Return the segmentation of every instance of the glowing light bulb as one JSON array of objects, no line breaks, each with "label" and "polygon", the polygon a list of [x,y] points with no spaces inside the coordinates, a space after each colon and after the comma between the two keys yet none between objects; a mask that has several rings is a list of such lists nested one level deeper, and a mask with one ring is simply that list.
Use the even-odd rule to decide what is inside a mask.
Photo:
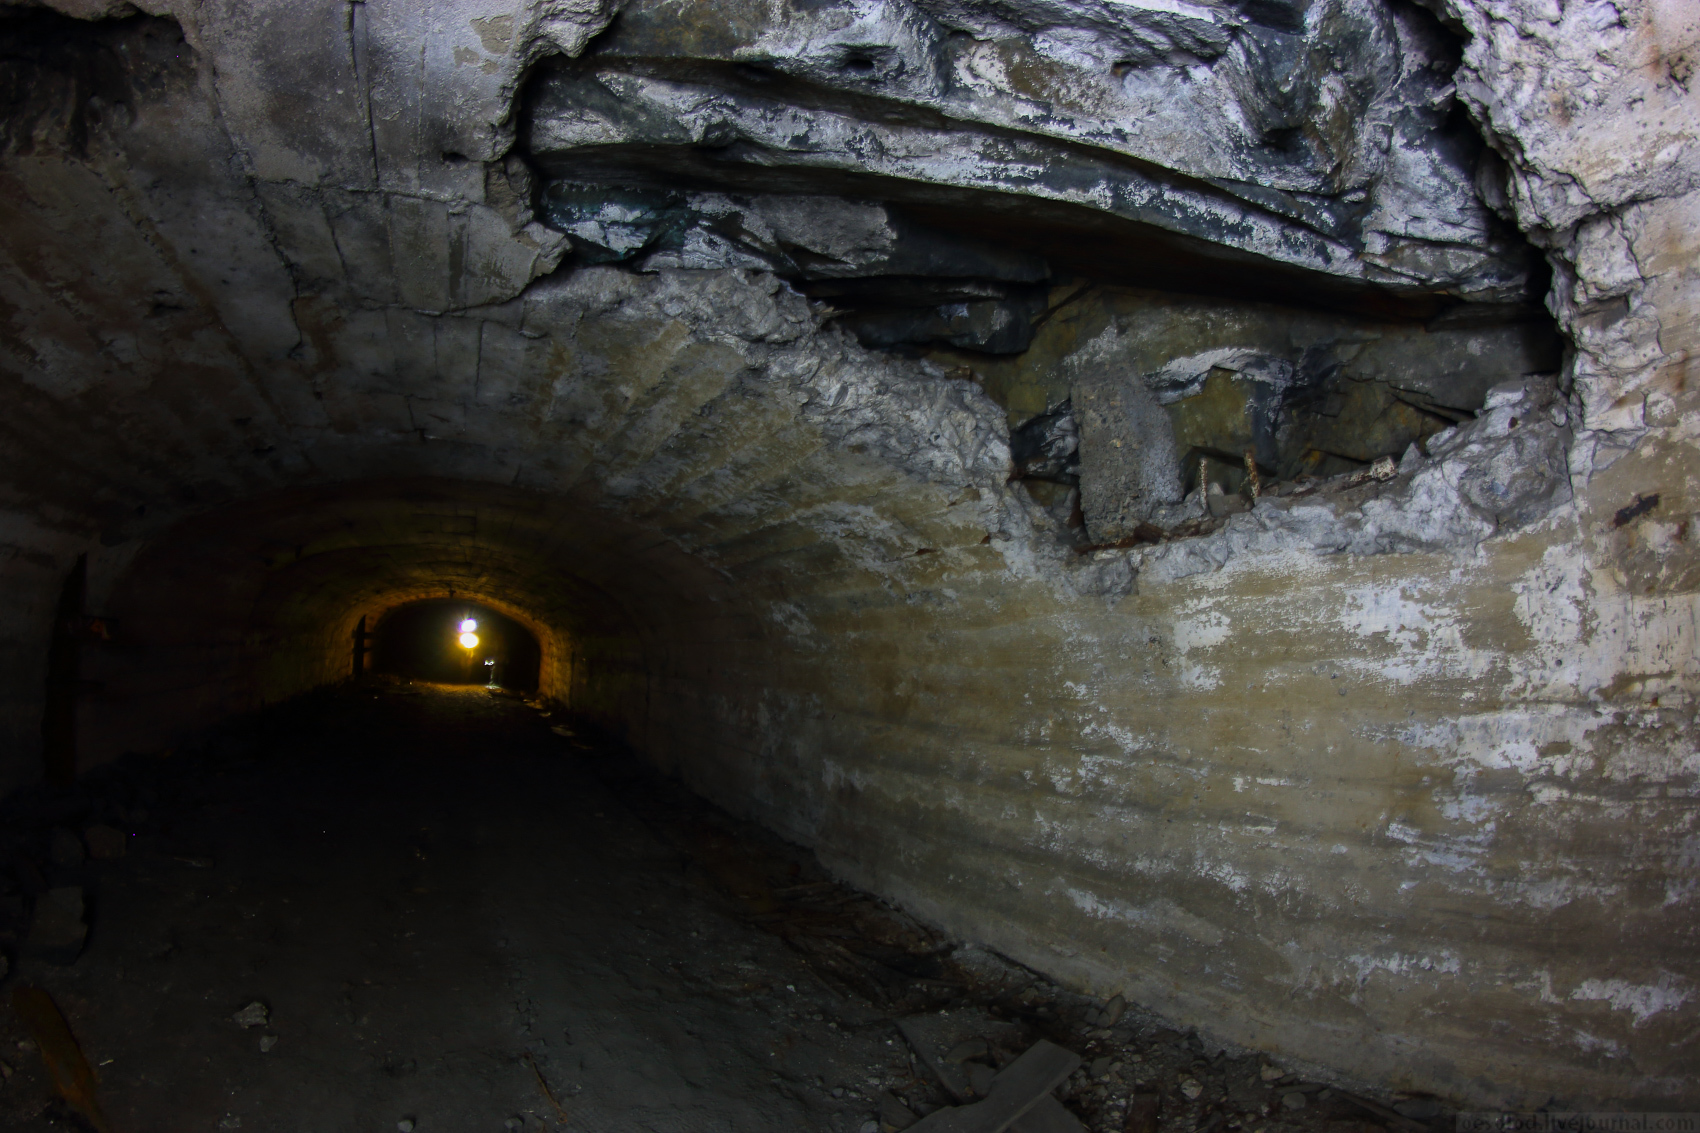
[{"label": "glowing light bulb", "polygon": [[465,648],[469,650],[474,649],[478,646],[480,638],[475,633],[469,632],[465,632],[459,635],[459,643]]},{"label": "glowing light bulb", "polygon": [[468,617],[459,622],[459,632],[466,634],[474,632],[477,628],[477,623],[475,619]]}]

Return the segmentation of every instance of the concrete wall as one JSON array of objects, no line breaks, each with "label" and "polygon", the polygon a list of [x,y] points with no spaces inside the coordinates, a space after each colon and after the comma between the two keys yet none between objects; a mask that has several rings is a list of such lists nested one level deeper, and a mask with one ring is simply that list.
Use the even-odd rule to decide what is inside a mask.
[{"label": "concrete wall", "polygon": [[[1470,35],[1459,85],[1512,171],[1501,204],[1553,258],[1555,309],[1572,343],[1572,501],[1531,525],[1445,552],[1332,555],[1262,537],[1264,512],[1236,517],[1205,557],[1177,566],[1176,545],[1075,555],[1050,517],[1009,484],[1004,408],[937,365],[868,354],[761,272],[552,270],[560,240],[487,192],[524,46],[424,85],[379,87],[346,48],[343,6],[252,9],[175,11],[188,41],[169,22],[92,24],[94,36],[148,37],[149,78],[78,138],[48,114],[0,162],[0,282],[9,303],[4,362],[0,780],[15,786],[38,774],[40,697],[53,602],[76,554],[90,554],[91,611],[121,617],[117,642],[88,651],[83,758],[176,743],[214,719],[340,676],[354,619],[449,587],[523,615],[550,644],[545,681],[705,794],[818,849],[834,869],[965,935],[1090,988],[1126,992],[1210,1033],[1345,1074],[1483,1103],[1695,1105],[1696,942],[1696,404],[1687,376],[1696,323],[1694,104],[1684,86],[1697,30],[1683,5],[1457,5],[1447,11]],[[433,91],[428,144],[376,110],[410,88]],[[300,74],[350,68],[303,93]]]}]

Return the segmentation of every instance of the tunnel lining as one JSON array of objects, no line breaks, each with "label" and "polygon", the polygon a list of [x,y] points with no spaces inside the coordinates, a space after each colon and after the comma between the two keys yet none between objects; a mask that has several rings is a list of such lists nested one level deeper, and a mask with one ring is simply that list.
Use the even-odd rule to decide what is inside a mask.
[{"label": "tunnel lining", "polygon": [[[491,156],[474,138],[510,106],[492,95],[540,40],[524,29],[507,56],[424,76],[448,97],[414,118],[395,96],[411,87],[338,71],[352,30],[321,51],[310,18],[280,7],[266,39],[208,7],[196,98],[102,134],[89,160],[43,148],[5,172],[28,181],[8,263],[24,313],[66,352],[24,359],[8,438],[19,501],[4,569],[17,586],[10,735],[34,736],[52,598],[74,556],[88,548],[104,579],[184,518],[294,487],[432,475],[574,496],[578,517],[622,513],[636,533],[613,560],[671,557],[699,615],[667,643],[679,606],[575,638],[614,680],[586,702],[631,727],[633,747],[730,804],[825,850],[845,875],[1079,984],[1126,979],[1177,1015],[1343,1066],[1369,1066],[1479,1098],[1499,1086],[1670,1098],[1687,1088],[1675,1040],[1692,1028],[1692,998],[1643,1018],[1612,1002],[1611,979],[1646,996],[1686,993],[1693,966],[1656,886],[1679,880],[1687,695],[1694,685],[1686,362],[1655,344],[1692,314],[1667,260],[1687,262],[1688,204],[1643,176],[1654,149],[1604,175],[1593,158],[1661,135],[1652,114],[1685,122],[1662,60],[1547,61],[1578,44],[1619,52],[1572,7],[1552,40],[1495,41],[1472,0],[1458,0],[1476,61],[1462,86],[1516,168],[1503,198],[1560,265],[1552,300],[1574,348],[1560,381],[1494,390],[1452,450],[1330,498],[1264,503],[1198,538],[1078,553],[1028,496],[1004,489],[1002,406],[982,395],[988,352],[958,365],[844,342],[767,274],[670,268],[638,279],[602,266],[550,273],[564,243],[497,191],[522,177],[441,154]],[[121,684],[87,698],[94,711],[130,712],[138,743],[287,690],[316,660],[229,628],[305,625],[340,593],[280,543],[247,546],[231,580],[300,568],[298,602],[260,593],[258,617],[209,570],[175,593],[232,613],[201,640],[140,618],[99,663],[157,667],[158,683],[124,704]],[[373,5],[358,31],[404,49],[362,54],[363,64],[420,58],[419,42],[482,50],[465,28],[388,25],[396,9]],[[1505,61],[1579,116],[1575,128],[1506,93]],[[1615,98],[1632,131],[1560,95],[1596,73]],[[1557,1028],[1598,1037],[1628,1056],[1526,1043]],[[430,551],[458,571],[484,543],[445,529]],[[353,97],[299,114],[301,75]],[[613,601],[669,592],[646,579],[596,579]],[[227,223],[229,257],[199,239],[210,214]],[[743,687],[701,675],[735,653]],[[1602,824],[1638,782],[1634,823]],[[1549,983],[1513,988],[1500,975],[1540,966]],[[1061,935],[1104,950],[1054,951]],[[114,277],[138,304],[112,303]],[[1398,1051],[1362,1042],[1367,1025]]]}]

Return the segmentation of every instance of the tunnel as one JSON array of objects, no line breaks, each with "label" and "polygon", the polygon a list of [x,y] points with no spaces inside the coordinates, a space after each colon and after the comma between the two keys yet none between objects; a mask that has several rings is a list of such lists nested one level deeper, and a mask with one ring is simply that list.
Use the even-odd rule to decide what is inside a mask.
[{"label": "tunnel", "polygon": [[1691,94],[1700,16],[1677,0],[697,0],[228,0],[35,0],[0,10],[0,895],[0,1123],[19,1130],[360,1129],[1122,1133],[1414,1133],[1691,1118],[1700,1107],[1696,531],[1700,105]]},{"label": "tunnel", "polygon": [[442,684],[477,684],[520,692],[538,691],[542,651],[537,637],[522,624],[485,605],[456,600],[451,597],[416,600],[386,611],[371,631],[358,621],[354,631],[352,671],[357,678],[369,671],[410,681],[419,680]]}]

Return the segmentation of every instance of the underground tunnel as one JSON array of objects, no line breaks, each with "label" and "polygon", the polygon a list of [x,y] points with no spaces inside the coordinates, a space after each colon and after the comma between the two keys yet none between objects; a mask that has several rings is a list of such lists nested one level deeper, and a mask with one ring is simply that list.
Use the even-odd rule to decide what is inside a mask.
[{"label": "underground tunnel", "polygon": [[1700,1109],[1695,545],[1700,107],[1691,93],[1700,14],[1683,0],[296,0],[37,0],[0,9],[0,880],[0,1115],[17,1130],[346,1129],[1127,1133],[1435,1133],[1516,1114],[1686,1115]]},{"label": "underground tunnel", "polygon": [[352,647],[351,674],[357,677],[370,672],[442,684],[477,684],[523,692],[537,691],[542,651],[536,637],[520,623],[482,604],[458,602],[452,598],[415,600],[384,613],[371,631],[357,622]]}]

